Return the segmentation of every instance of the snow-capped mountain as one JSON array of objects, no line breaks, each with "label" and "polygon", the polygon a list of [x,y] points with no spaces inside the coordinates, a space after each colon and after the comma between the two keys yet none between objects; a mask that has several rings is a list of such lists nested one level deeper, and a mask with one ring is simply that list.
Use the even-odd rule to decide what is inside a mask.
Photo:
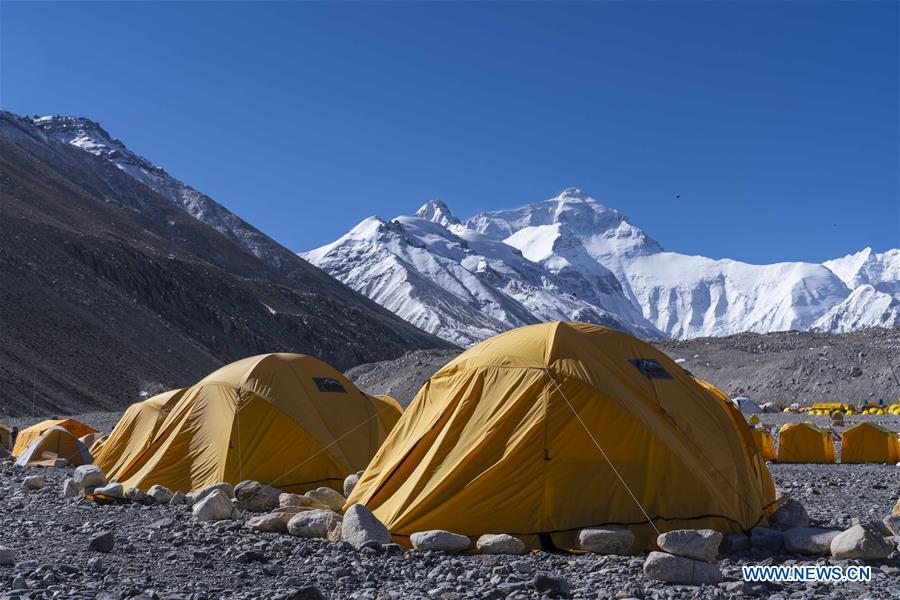
[{"label": "snow-capped mountain", "polygon": [[564,318],[609,323],[647,337],[677,337],[720,336],[746,331],[760,332],[815,329],[838,331],[900,323],[900,250],[877,254],[869,250],[824,264],[794,262],[760,265],[669,252],[617,210],[609,208],[573,187],[553,198],[514,209],[481,213],[463,222],[442,202],[427,202],[414,217],[400,217],[388,222],[373,216],[333,243],[303,254],[306,259],[420,327],[457,343],[469,344],[496,331],[535,321]]},{"label": "snow-capped mountain", "polygon": [[602,323],[647,337],[660,335],[624,296],[615,276],[599,267],[592,273],[557,276],[542,266],[526,258],[513,247],[464,227],[442,202],[427,202],[414,216],[402,216],[389,221],[376,217],[368,218],[335,242],[303,254],[304,258],[421,328],[456,343],[468,345],[512,327],[548,320],[578,320]]}]

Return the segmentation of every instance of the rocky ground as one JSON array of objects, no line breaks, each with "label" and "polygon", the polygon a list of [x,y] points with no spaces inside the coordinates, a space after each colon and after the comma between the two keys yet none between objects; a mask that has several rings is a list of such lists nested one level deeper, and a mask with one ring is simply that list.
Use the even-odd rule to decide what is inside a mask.
[{"label": "rocky ground", "polygon": [[[241,521],[197,522],[187,506],[145,506],[134,503],[102,506],[84,499],[64,499],[60,487],[74,469],[18,468],[7,461],[0,464],[0,545],[15,548],[15,564],[0,567],[0,598],[192,598],[356,598],[373,599],[550,598],[553,594],[537,592],[536,586],[567,587],[571,598],[729,598],[750,595],[775,598],[900,598],[900,555],[896,550],[888,560],[865,563],[873,566],[873,582],[849,584],[750,584],[742,582],[740,566],[750,564],[848,564],[843,561],[753,550],[719,557],[718,565],[726,579],[720,584],[699,587],[667,584],[649,580],[642,571],[645,557],[558,554],[542,552],[521,556],[450,555],[433,552],[381,553],[337,543],[252,530],[247,526],[248,512]],[[812,526],[847,528],[856,520],[879,520],[889,512],[900,495],[900,467],[889,465],[772,465],[770,469],[777,484],[806,505]],[[114,546],[108,553],[90,549],[90,540],[103,532],[111,532]],[[22,489],[25,476],[43,475],[47,487],[37,491]]]},{"label": "rocky ground", "polygon": [[[748,395],[759,403],[773,402],[782,407],[795,402],[806,405],[816,402],[894,401],[900,393],[900,328],[872,329],[844,334],[829,334],[806,332],[783,332],[764,334],[746,333],[725,337],[659,341],[653,343],[694,374],[713,383],[732,396]],[[390,394],[406,407],[424,382],[460,352],[451,350],[422,350],[409,353],[395,360],[360,365],[347,371],[347,375],[362,389],[372,394]]]}]

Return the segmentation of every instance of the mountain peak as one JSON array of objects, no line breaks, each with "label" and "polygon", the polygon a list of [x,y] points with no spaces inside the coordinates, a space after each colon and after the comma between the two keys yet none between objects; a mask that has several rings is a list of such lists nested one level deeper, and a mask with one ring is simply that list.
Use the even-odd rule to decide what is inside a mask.
[{"label": "mountain peak", "polygon": [[436,200],[429,200],[416,211],[416,216],[439,224],[445,227],[452,225],[460,224],[460,220],[454,216],[450,210],[444,202]]},{"label": "mountain peak", "polygon": [[593,199],[579,188],[575,187],[570,187],[563,190],[557,197],[557,198],[561,200],[565,199],[584,200],[591,200]]}]

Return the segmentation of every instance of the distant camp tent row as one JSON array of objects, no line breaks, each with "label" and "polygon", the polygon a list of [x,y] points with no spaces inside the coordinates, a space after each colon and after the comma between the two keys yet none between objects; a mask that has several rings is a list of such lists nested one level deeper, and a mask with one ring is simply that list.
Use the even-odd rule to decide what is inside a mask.
[{"label": "distant camp tent row", "polygon": [[[711,528],[729,534],[765,524],[778,503],[766,462],[835,462],[831,435],[809,423],[786,425],[780,430],[777,456],[773,437],[765,430],[749,427],[738,407],[717,387],[690,374],[653,346],[620,332],[584,323],[544,323],[509,331],[477,344],[450,362],[425,383],[406,412],[390,396],[369,397],[330,365],[309,356],[281,353],[252,356],[225,366],[188,388],[172,390],[130,406],[108,437],[75,420],[45,421],[21,431],[13,449],[21,464],[53,464],[62,457],[72,464],[96,463],[111,481],[146,490],[157,483],[173,491],[190,492],[221,481],[255,480],[291,492],[304,492],[324,485],[340,491],[346,475],[364,470],[346,505],[364,503],[388,527],[397,542],[408,545],[412,532],[441,528],[470,536],[499,532],[517,535],[533,548],[578,548],[577,531],[587,527],[628,527],[635,536],[634,550],[653,548],[658,532],[682,528]],[[844,432],[844,462],[898,462],[898,435],[866,422]]]}]

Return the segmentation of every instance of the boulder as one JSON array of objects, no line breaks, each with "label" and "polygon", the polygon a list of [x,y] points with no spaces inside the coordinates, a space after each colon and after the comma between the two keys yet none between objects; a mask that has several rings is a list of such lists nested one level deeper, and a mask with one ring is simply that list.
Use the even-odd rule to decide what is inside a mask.
[{"label": "boulder", "polygon": [[657,544],[661,550],[674,555],[707,562],[713,562],[716,556],[723,537],[721,533],[711,529],[682,529],[663,533],[657,539]]},{"label": "boulder", "polygon": [[64,458],[58,458],[54,460],[54,468],[61,469],[65,469],[68,465],[68,460]]},{"label": "boulder", "polygon": [[229,520],[238,518],[240,512],[232,503],[230,498],[223,491],[217,490],[211,493],[201,500],[195,503],[192,508],[192,512],[195,518],[200,521],[212,521]]},{"label": "boulder", "polygon": [[257,481],[248,481],[241,481],[234,489],[234,496],[238,508],[252,512],[266,512],[278,506],[280,491],[271,486],[262,484]]},{"label": "boulder", "polygon": [[81,490],[89,489],[105,485],[107,482],[106,478],[100,468],[95,465],[81,465],[75,469],[73,477],[75,483]]},{"label": "boulder", "polygon": [[16,551],[12,548],[4,546],[0,546],[0,566],[14,566],[16,562]]},{"label": "boulder", "polygon": [[[891,515],[894,516],[900,516],[900,498],[898,498],[898,499],[892,510]],[[900,465],[900,463],[897,464]]]},{"label": "boulder", "polygon": [[253,517],[248,520],[247,525],[252,529],[258,531],[267,532],[288,533],[287,522],[289,521],[284,518],[284,513],[267,513],[269,514],[258,515]]},{"label": "boulder", "polygon": [[540,595],[568,595],[571,591],[571,585],[566,578],[542,572],[537,572],[532,579],[532,588]]},{"label": "boulder", "polygon": [[103,486],[99,486],[94,489],[94,494],[101,494],[111,498],[125,500],[125,492],[122,485],[118,483],[110,483]]},{"label": "boulder", "polygon": [[525,543],[520,539],[514,536],[506,534],[486,534],[479,537],[476,543],[476,548],[481,554],[504,555],[521,555],[526,553],[528,549]]},{"label": "boulder", "polygon": [[278,499],[278,507],[301,507],[326,510],[330,510],[327,506],[310,497],[303,495],[291,493],[280,493]]},{"label": "boulder", "polygon": [[895,547],[881,535],[876,527],[869,523],[859,523],[840,533],[833,538],[830,545],[831,554],[834,559],[841,560],[853,559],[862,560],[875,560],[887,558]]},{"label": "boulder", "polygon": [[160,485],[154,485],[148,490],[147,495],[153,499],[158,504],[167,505],[171,500],[174,494],[167,488]]},{"label": "boulder", "polygon": [[363,471],[359,471],[346,477],[343,483],[343,495],[348,498],[359,481],[362,475]]},{"label": "boulder", "polygon": [[171,506],[176,506],[185,505],[187,501],[184,493],[179,491],[174,493],[168,504]]},{"label": "boulder", "polygon": [[81,491],[75,483],[73,478],[66,478],[62,484],[62,492],[61,494],[63,498],[73,498],[79,496]]},{"label": "boulder", "polygon": [[328,487],[320,487],[305,493],[306,496],[336,512],[341,510],[347,499],[338,492]]},{"label": "boulder", "polygon": [[300,512],[293,516],[287,523],[287,531],[292,535],[307,538],[328,538],[330,532],[337,528],[341,521],[341,516],[331,510],[323,510],[315,509]]},{"label": "boulder", "polygon": [[367,542],[375,541],[381,544],[387,544],[391,542],[390,532],[374,515],[369,509],[360,504],[355,504],[347,509],[344,518],[342,532],[342,540],[349,543],[357,549]]},{"label": "boulder", "polygon": [[131,487],[126,490],[125,495],[127,499],[133,502],[140,503],[144,502],[148,496],[140,489],[135,487]]},{"label": "boulder", "polygon": [[191,505],[203,499],[215,491],[222,491],[229,499],[234,498],[234,487],[232,484],[225,482],[219,482],[205,487],[197,491],[189,493],[186,496],[187,503]]},{"label": "boulder", "polygon": [[754,527],[751,531],[751,546],[756,549],[772,553],[776,553],[780,551],[784,544],[783,535],[781,531],[764,527]]},{"label": "boulder", "polygon": [[809,518],[806,510],[800,502],[792,498],[788,498],[776,511],[769,519],[769,523],[772,528],[784,531],[797,528],[809,528]]},{"label": "boulder", "polygon": [[885,526],[891,533],[891,535],[896,536],[900,535],[900,516],[896,515],[890,515],[884,518],[883,522]]},{"label": "boulder", "polygon": [[98,552],[107,553],[113,550],[115,542],[113,534],[110,532],[107,531],[98,533],[91,537],[89,544],[89,550]]},{"label": "boulder", "polygon": [[839,530],[816,528],[796,528],[784,532],[783,537],[785,550],[791,553],[809,555],[823,555],[830,553],[831,542],[840,532]]},{"label": "boulder", "polygon": [[744,533],[735,533],[724,537],[719,549],[719,553],[724,554],[730,554],[749,550],[751,548],[750,537]]},{"label": "boulder", "polygon": [[594,553],[608,555],[626,555],[634,542],[634,535],[630,530],[621,528],[590,528],[580,530],[578,536],[578,543],[580,548]]},{"label": "boulder", "polygon": [[44,488],[46,484],[43,476],[37,475],[29,476],[24,478],[22,485],[24,489],[31,490],[39,490]]},{"label": "boulder", "polygon": [[671,583],[687,585],[717,585],[722,579],[722,575],[717,565],[702,561],[657,551],[653,551],[648,556],[644,564],[643,569],[646,576],[651,579]]},{"label": "boulder", "polygon": [[410,541],[412,545],[416,550],[425,551],[441,551],[451,553],[459,552],[468,549],[471,545],[471,541],[468,537],[450,532],[445,530],[430,530],[421,532],[414,532],[410,537]]}]

